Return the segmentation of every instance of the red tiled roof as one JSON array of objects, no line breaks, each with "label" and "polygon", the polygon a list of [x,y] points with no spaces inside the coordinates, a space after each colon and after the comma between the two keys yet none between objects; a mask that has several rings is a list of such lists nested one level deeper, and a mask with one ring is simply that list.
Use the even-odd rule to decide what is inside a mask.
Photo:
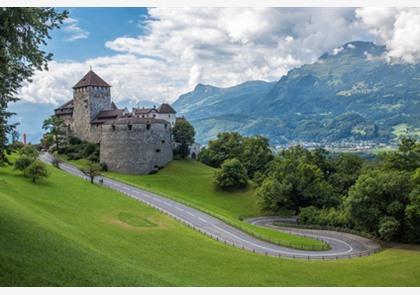
[{"label": "red tiled roof", "polygon": [[94,72],[91,69],[77,84],[73,86],[73,89],[85,87],[90,86],[95,86],[108,87],[112,87],[107,83],[100,77]]},{"label": "red tiled roof", "polygon": [[164,103],[163,104],[162,103],[158,109],[157,109],[159,113],[173,113],[175,114],[176,112],[172,107],[171,105]]}]

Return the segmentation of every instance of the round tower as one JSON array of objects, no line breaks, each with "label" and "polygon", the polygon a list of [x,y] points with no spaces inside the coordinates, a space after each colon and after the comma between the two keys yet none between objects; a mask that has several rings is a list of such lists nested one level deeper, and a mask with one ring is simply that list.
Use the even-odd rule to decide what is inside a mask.
[{"label": "round tower", "polygon": [[169,121],[151,118],[121,117],[116,119],[105,122],[102,127],[100,151],[100,161],[107,164],[108,168],[113,171],[132,174],[147,174],[157,170],[165,166],[173,158],[172,149],[171,127]]}]

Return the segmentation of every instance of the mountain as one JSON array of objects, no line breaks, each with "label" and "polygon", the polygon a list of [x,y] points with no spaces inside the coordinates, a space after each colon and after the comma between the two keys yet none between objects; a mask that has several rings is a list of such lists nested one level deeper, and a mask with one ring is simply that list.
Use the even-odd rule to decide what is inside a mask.
[{"label": "mountain", "polygon": [[213,86],[200,84],[191,92],[180,96],[174,105],[179,113],[186,116],[196,128],[198,141],[204,143],[215,136],[220,131],[238,131],[245,135],[261,134],[269,137],[274,144],[297,140],[311,141],[327,143],[345,140],[371,140],[385,142],[393,141],[402,129],[408,135],[420,136],[420,64],[407,64],[389,63],[384,59],[385,47],[368,42],[355,41],[347,43],[329,53],[323,54],[315,63],[305,65],[291,70],[277,82],[271,83],[259,81],[252,81],[228,88],[218,88]]},{"label": "mountain", "polygon": [[216,116],[231,113],[238,113],[238,110],[250,113],[255,104],[253,99],[265,97],[275,83],[260,81],[249,81],[238,85],[227,88],[221,88],[208,85],[198,84],[192,92],[182,95],[173,103],[173,107],[178,111],[185,115],[191,120],[199,119],[208,117],[209,115]]}]

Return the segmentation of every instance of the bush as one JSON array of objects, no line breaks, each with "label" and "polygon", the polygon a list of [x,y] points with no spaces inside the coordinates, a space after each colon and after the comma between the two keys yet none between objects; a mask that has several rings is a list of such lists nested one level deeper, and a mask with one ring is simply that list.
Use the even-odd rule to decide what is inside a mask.
[{"label": "bush", "polygon": [[31,157],[27,155],[22,155],[15,161],[14,165],[14,169],[18,170],[23,171],[35,161],[35,158]]},{"label": "bush", "polygon": [[389,241],[393,240],[399,230],[400,224],[394,217],[385,217],[381,219],[378,230],[379,236],[382,240]]},{"label": "bush", "polygon": [[216,183],[219,187],[223,189],[236,188],[246,187],[248,183],[248,178],[246,170],[238,159],[234,158],[234,159],[224,161],[220,170],[217,171],[215,177]]},{"label": "bush", "polygon": [[28,144],[29,145],[25,145],[19,150],[19,154],[22,155],[24,155],[33,158],[37,158],[39,155],[39,153],[35,146]]},{"label": "bush", "polygon": [[45,164],[41,162],[38,160],[37,160],[33,162],[24,170],[24,176],[30,178],[32,178],[32,182],[35,183],[37,178],[38,179],[44,177],[48,177],[48,171]]},{"label": "bush", "polygon": [[310,207],[301,208],[300,212],[298,216],[298,223],[302,224],[315,225],[327,226],[338,227],[348,227],[348,219],[343,210],[339,210],[335,208],[330,208],[318,209],[313,206],[308,206]]}]

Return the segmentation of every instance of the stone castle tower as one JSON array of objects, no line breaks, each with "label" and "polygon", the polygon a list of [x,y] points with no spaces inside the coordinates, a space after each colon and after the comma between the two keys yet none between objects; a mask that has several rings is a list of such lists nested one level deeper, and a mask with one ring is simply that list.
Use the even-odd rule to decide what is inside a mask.
[{"label": "stone castle tower", "polygon": [[91,124],[92,120],[94,120],[101,111],[112,110],[111,93],[111,86],[91,70],[73,87],[73,131],[78,138],[88,141],[94,142],[98,141],[93,134],[97,132]]}]

